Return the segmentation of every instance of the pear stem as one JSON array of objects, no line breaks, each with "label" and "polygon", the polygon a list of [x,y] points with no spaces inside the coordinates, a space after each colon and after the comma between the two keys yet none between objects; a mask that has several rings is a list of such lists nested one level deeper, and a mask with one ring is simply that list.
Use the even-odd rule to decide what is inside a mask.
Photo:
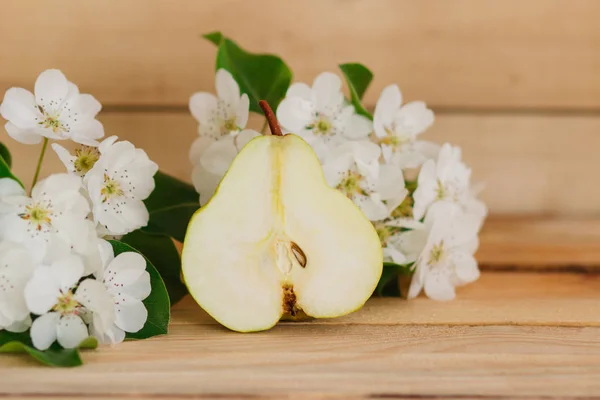
[{"label": "pear stem", "polygon": [[283,136],[281,129],[278,123],[275,115],[273,111],[266,100],[260,100],[259,105],[263,111],[271,131],[272,135],[279,136]]}]

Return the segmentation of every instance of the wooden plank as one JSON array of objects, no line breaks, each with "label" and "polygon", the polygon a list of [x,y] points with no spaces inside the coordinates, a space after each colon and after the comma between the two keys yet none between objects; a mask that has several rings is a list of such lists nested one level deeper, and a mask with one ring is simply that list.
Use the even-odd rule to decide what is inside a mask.
[{"label": "wooden plank", "polygon": [[[493,214],[546,214],[571,217],[597,215],[600,208],[600,188],[595,175],[590,171],[600,170],[600,159],[596,154],[596,149],[600,148],[600,117],[588,116],[556,116],[541,114],[515,114],[477,113],[439,114],[432,129],[423,135],[424,139],[440,143],[447,142],[462,146],[465,160],[472,167],[474,182],[484,182],[487,186],[481,195]],[[125,113],[105,112],[100,117],[105,125],[107,135],[115,135],[132,141],[139,147],[144,148],[163,170],[182,179],[189,180],[191,166],[187,159],[188,150],[196,135],[196,122],[189,114],[174,112],[129,112]],[[36,146],[25,146],[11,141],[7,143],[14,154],[16,174],[28,183],[33,173],[39,150]],[[47,158],[47,172],[61,170],[57,157],[51,152]],[[254,114],[250,126],[259,129],[262,124],[262,117]]]},{"label": "wooden plank", "polygon": [[[478,282],[458,289],[456,299],[447,303],[434,302],[422,296],[410,301],[394,298],[373,298],[359,311],[341,318],[305,321],[309,324],[321,324],[344,325],[360,324],[373,325],[441,325],[446,326],[495,325],[576,327],[581,326],[600,326],[600,308],[597,303],[600,296],[600,274],[540,273],[513,273],[485,271]],[[217,324],[214,320],[198,307],[192,298],[187,298],[175,307],[178,317],[172,324]]]},{"label": "wooden plank", "polygon": [[146,342],[130,343],[84,355],[88,365],[68,371],[68,379],[64,379],[65,371],[39,367],[16,356],[3,357],[2,378],[11,384],[2,387],[2,392],[16,397],[36,393],[70,397],[123,396],[127,394],[136,398],[177,398],[177,395],[244,398],[284,397],[289,393],[312,398],[322,395],[354,395],[366,398],[388,398],[448,396],[540,396],[571,398],[600,395],[600,358],[597,328],[539,328],[532,330],[515,327],[472,327],[463,329],[394,327],[304,327],[280,327],[270,332],[250,335],[229,334],[206,327],[180,328],[178,335]]},{"label": "wooden plank", "polygon": [[[600,328],[587,326],[561,327],[551,325],[574,319],[567,314],[587,315],[585,325],[599,325],[597,300],[600,279],[583,279],[581,275],[559,274],[540,274],[539,281],[533,274],[485,273],[480,282],[465,288],[456,302],[440,303],[425,299],[413,301],[375,299],[345,322],[285,323],[267,332],[248,334],[235,333],[187,314],[192,304],[186,301],[173,309],[173,322],[170,335],[145,341],[131,342],[84,353],[86,366],[70,370],[65,380],[65,371],[40,367],[23,357],[15,355],[2,356],[0,369],[0,397],[24,398],[28,396],[68,398],[86,397],[99,398],[221,398],[280,398],[289,393],[299,397],[322,398],[326,396],[349,398],[469,397],[518,396],[576,398],[586,396],[600,396]],[[520,317],[522,321],[542,320],[550,326],[513,326]],[[547,314],[543,305],[556,308],[556,315]],[[597,309],[582,304],[594,300]]]},{"label": "wooden plank", "polygon": [[486,222],[480,237],[480,246],[477,254],[477,258],[484,268],[507,270],[513,269],[554,270],[563,269],[573,271],[600,271],[600,219],[571,219],[518,217],[512,218],[502,218],[491,218]]},{"label": "wooden plank", "polygon": [[311,81],[320,71],[335,70],[339,62],[362,61],[373,69],[376,79],[366,98],[368,104],[373,105],[380,90],[389,83],[400,83],[408,99],[422,99],[437,107],[598,109],[600,105],[600,54],[596,51],[600,33],[600,3],[594,0],[508,0],[500,2],[473,0],[438,1],[434,0],[328,1],[311,0],[302,2],[179,0],[175,6],[170,0],[108,0],[100,2],[55,0],[52,7],[40,7],[37,0],[21,0],[17,2],[4,2],[0,22],[0,36],[15,38],[2,43],[0,50],[0,91],[14,85],[32,87],[35,76],[45,68],[60,68],[86,92],[91,92],[107,105],[185,105],[192,92],[213,87],[214,46],[200,38],[200,34],[220,29],[251,51],[278,53],[288,62],[298,80]]}]

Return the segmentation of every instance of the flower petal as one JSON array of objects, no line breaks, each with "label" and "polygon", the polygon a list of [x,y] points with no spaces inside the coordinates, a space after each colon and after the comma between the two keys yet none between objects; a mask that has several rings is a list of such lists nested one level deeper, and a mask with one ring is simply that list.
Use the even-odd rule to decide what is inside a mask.
[{"label": "flower petal", "polygon": [[341,154],[331,155],[326,161],[323,165],[323,171],[325,179],[329,186],[336,187],[344,178],[351,167],[353,162],[352,154],[347,153],[345,154]]},{"label": "flower petal", "polygon": [[360,185],[369,192],[376,190],[376,183],[379,177],[379,173],[380,165],[377,161],[373,161],[369,163],[364,162],[360,160],[356,160],[355,162],[357,169],[361,175],[365,178],[365,185]]},{"label": "flower petal", "polygon": [[216,74],[216,90],[219,98],[229,105],[233,105],[236,110],[237,106],[240,100],[240,91],[239,87],[237,83],[230,72],[224,69],[219,69]]},{"label": "flower petal", "polygon": [[295,134],[299,134],[306,129],[306,128],[312,121],[314,113],[314,107],[312,103],[297,97],[287,97],[282,100],[277,109],[277,118],[280,124],[287,130]]},{"label": "flower petal", "polygon": [[101,122],[95,119],[93,119],[88,121],[84,124],[74,127],[72,131],[71,139],[75,142],[86,146],[95,147],[99,145],[99,142],[95,139],[101,139],[104,135],[104,128]]},{"label": "flower petal", "polygon": [[105,275],[104,279],[106,287],[113,290],[120,290],[122,287],[131,285],[137,281],[145,271],[146,267],[146,261],[143,256],[135,252],[125,252],[116,256],[105,271]]},{"label": "flower petal", "polygon": [[206,204],[210,199],[213,195],[222,177],[211,172],[206,170],[203,166],[199,164],[194,167],[192,174],[192,181],[194,186],[196,190],[200,195],[201,204]]},{"label": "flower petal", "polygon": [[25,196],[26,193],[22,186],[16,181],[10,178],[0,178],[0,196],[4,197],[11,196]]},{"label": "flower petal", "polygon": [[78,97],[78,105],[80,113],[84,114],[91,117],[94,117],[101,111],[102,107],[101,103],[93,96],[89,94],[80,94]]},{"label": "flower petal", "polygon": [[54,210],[66,211],[70,211],[74,208],[77,213],[84,219],[89,211],[89,206],[80,192],[81,186],[81,178],[64,173],[53,174],[36,184],[32,191],[32,200],[37,201],[44,199],[51,199]]},{"label": "flower petal", "polygon": [[400,110],[395,116],[394,121],[396,126],[396,130],[413,137],[423,132],[433,124],[434,120],[434,115],[432,111],[426,107],[425,103],[421,101],[414,101],[407,104],[400,108]]},{"label": "flower petal", "polygon": [[29,253],[25,247],[8,241],[0,241],[0,313],[7,317],[10,321],[3,321],[4,324],[23,320],[30,314],[24,296],[24,288],[32,276],[35,265]]},{"label": "flower petal", "polygon": [[367,118],[361,115],[354,114],[350,116],[350,117],[346,128],[344,132],[345,136],[352,140],[357,140],[367,138],[373,130],[373,123]]},{"label": "flower petal", "polygon": [[435,201],[436,194],[435,189],[437,183],[436,170],[436,164],[432,159],[423,164],[418,179],[418,185],[413,195],[414,203],[413,210],[414,220],[421,220],[430,204]]},{"label": "flower petal", "polygon": [[50,272],[54,280],[62,291],[65,292],[73,288],[82,276],[84,270],[84,266],[81,257],[74,255],[70,255],[62,259],[53,262],[50,268]]},{"label": "flower petal", "polygon": [[118,139],[117,135],[113,135],[103,140],[98,147],[99,152],[102,154],[108,152]]},{"label": "flower petal", "polygon": [[349,142],[353,149],[353,154],[356,160],[365,163],[370,163],[377,162],[381,154],[381,150],[379,146],[367,140],[362,140],[364,141]]},{"label": "flower petal", "polygon": [[450,276],[446,273],[441,272],[437,273],[430,273],[426,277],[424,287],[425,294],[431,299],[439,301],[448,301],[454,299],[456,296],[454,285],[450,282]]},{"label": "flower petal", "polygon": [[93,313],[95,320],[99,327],[99,329],[108,330],[114,323],[116,318],[115,313],[114,300],[112,296],[108,291],[104,284],[94,279],[85,279],[79,286],[75,294],[74,298],[80,303],[89,311]]},{"label": "flower petal", "polygon": [[423,156],[426,160],[430,159],[435,160],[438,158],[441,146],[435,143],[427,141],[414,141],[413,145],[416,151]]},{"label": "flower petal", "polygon": [[394,84],[385,87],[381,93],[376,105],[374,115],[374,131],[378,137],[383,137],[387,136],[386,127],[391,127],[395,114],[400,108],[402,101],[402,95],[398,86]]},{"label": "flower petal", "polygon": [[416,229],[414,230],[408,231],[401,233],[394,239],[401,252],[406,255],[409,262],[415,261],[423,251],[427,243],[428,235],[428,230],[424,229]]},{"label": "flower petal", "polygon": [[383,253],[385,258],[389,258],[392,262],[400,265],[407,264],[408,262],[406,256],[400,252],[397,248],[393,247],[393,245],[388,244],[387,246],[383,248]]},{"label": "flower petal", "polygon": [[32,342],[35,348],[42,351],[48,349],[57,338],[57,329],[60,317],[60,314],[56,312],[50,312],[35,319],[32,324],[30,332]]},{"label": "flower petal", "polygon": [[226,136],[210,145],[202,155],[200,159],[200,164],[208,171],[217,175],[223,176],[230,166],[238,152],[234,144],[234,137],[230,136]]},{"label": "flower petal", "polygon": [[122,294],[115,298],[116,310],[117,308],[116,317],[116,325],[120,328],[127,332],[137,332],[142,329],[147,319],[148,313],[143,303],[139,300],[124,294]]},{"label": "flower petal", "polygon": [[447,179],[447,173],[453,170],[456,164],[460,163],[461,157],[461,149],[457,146],[453,146],[448,143],[444,143],[441,147],[436,164],[436,172],[439,179],[443,181]]},{"label": "flower petal", "polygon": [[382,164],[379,169],[379,176],[378,185],[376,190],[380,195],[383,200],[394,199],[398,206],[401,203],[408,193],[405,187],[405,183],[402,170],[395,166],[391,165]]},{"label": "flower petal", "polygon": [[128,286],[122,288],[122,293],[123,293],[140,300],[143,300],[149,296],[151,292],[151,287],[150,276],[148,272],[144,271],[140,277],[134,282]]},{"label": "flower petal", "polygon": [[201,124],[209,124],[214,117],[217,107],[217,98],[212,94],[205,92],[199,92],[194,94],[190,97],[189,104],[189,108],[191,113],[196,120]]},{"label": "flower petal", "polygon": [[103,283],[94,279],[88,278],[79,284],[74,296],[75,299],[89,310],[98,313],[112,313],[114,304],[112,298],[112,297]]},{"label": "flower petal", "polygon": [[[103,226],[113,235],[123,235],[147,225],[149,218],[149,213],[144,203],[140,200],[120,197],[116,200],[110,199],[104,203],[101,203],[94,208],[94,215]],[[119,213],[114,212],[117,208],[114,201],[118,201],[119,207],[118,206]]]},{"label": "flower petal", "polygon": [[57,143],[52,143],[51,146],[54,151],[57,155],[69,173],[78,174],[74,166],[74,164],[76,157],[71,155],[67,149]]},{"label": "flower petal", "polygon": [[50,310],[56,303],[58,298],[61,294],[59,285],[56,281],[53,272],[51,268],[46,266],[40,266],[35,270],[31,279],[25,286],[24,293],[27,306],[32,313],[40,315],[44,314]]},{"label": "flower petal", "polygon": [[15,321],[14,321],[9,325],[4,328],[5,329],[10,332],[19,333],[25,332],[26,331],[30,328],[32,324],[32,320],[30,315],[27,315],[23,320]]},{"label": "flower petal", "polygon": [[78,347],[89,335],[88,328],[80,317],[76,315],[66,315],[59,319],[56,336],[58,343],[63,347],[67,349]]},{"label": "flower petal", "polygon": [[[100,256],[103,269],[103,272],[114,259],[114,251],[112,245],[106,240],[99,240],[98,245],[99,254]],[[97,278],[101,278],[101,276],[97,276]]]},{"label": "flower petal", "polygon": [[215,142],[214,138],[207,136],[199,136],[193,143],[190,149],[189,158],[191,162],[194,166],[198,164],[201,156],[204,152],[211,144]]},{"label": "flower petal", "polygon": [[86,220],[72,213],[66,213],[54,219],[53,224],[54,228],[59,231],[59,236],[70,245],[73,250],[80,255],[86,255],[96,251],[96,246],[95,241],[97,237],[94,223],[90,220]]},{"label": "flower petal", "polygon": [[245,128],[248,121],[249,113],[249,100],[248,95],[244,93],[240,98],[237,106],[236,113],[236,125],[241,129]]},{"label": "flower petal", "polygon": [[374,114],[382,118],[384,123],[388,124],[392,122],[395,115],[402,105],[403,97],[398,85],[396,84],[392,84],[387,86],[383,89],[377,102]]},{"label": "flower petal", "polygon": [[66,100],[69,89],[69,82],[61,71],[56,69],[50,69],[41,73],[36,80],[34,89],[36,102],[44,107],[44,109],[55,110]]},{"label": "flower petal", "polygon": [[459,251],[450,251],[449,257],[452,263],[454,263],[454,269],[457,277],[460,281],[460,284],[465,284],[470,283],[475,281],[480,277],[480,273],[476,259],[472,255],[465,252]]},{"label": "flower petal", "polygon": [[90,335],[96,337],[100,343],[105,344],[117,344],[123,342],[125,338],[125,332],[114,324],[110,327],[108,331],[104,331],[99,327],[97,323],[92,323],[90,326]]},{"label": "flower petal", "polygon": [[2,117],[9,121],[17,128],[24,130],[36,128],[38,123],[42,120],[43,117],[36,105],[34,95],[30,92],[21,88],[11,88],[6,91],[3,102],[0,106],[0,113]]},{"label": "flower petal", "polygon": [[127,192],[133,197],[140,200],[146,199],[153,191],[155,187],[154,175],[158,172],[158,166],[155,162],[151,161],[145,151],[141,149],[135,149],[135,154],[134,158],[128,165],[123,167],[123,171],[118,171],[115,175],[120,181],[123,190]]},{"label": "flower petal", "polygon": [[371,221],[379,221],[384,219],[389,216],[389,212],[387,208],[383,202],[374,196],[362,196],[358,195],[353,199],[355,203],[361,210],[367,218]]},{"label": "flower petal", "polygon": [[417,262],[415,270],[413,274],[411,282],[407,296],[408,299],[412,299],[417,297],[421,292],[423,288],[426,274],[428,270],[428,268],[425,263],[421,262]]},{"label": "flower petal", "polygon": [[42,137],[36,130],[30,129],[21,129],[19,128],[9,121],[5,125],[5,129],[10,137],[23,144],[38,144],[42,141]]},{"label": "flower petal", "polygon": [[294,83],[287,89],[286,97],[298,97],[302,99],[307,101],[311,101],[311,96],[312,90],[307,84],[303,83]]},{"label": "flower petal", "polygon": [[337,107],[343,103],[343,95],[341,91],[342,82],[339,76],[330,72],[323,72],[315,78],[312,88],[313,94],[313,101],[317,109],[321,111],[329,108],[333,108]]},{"label": "flower petal", "polygon": [[248,129],[242,131],[237,135],[235,137],[234,141],[236,148],[239,151],[237,152],[241,151],[244,146],[253,139],[257,137],[262,136],[259,132],[252,130]]}]

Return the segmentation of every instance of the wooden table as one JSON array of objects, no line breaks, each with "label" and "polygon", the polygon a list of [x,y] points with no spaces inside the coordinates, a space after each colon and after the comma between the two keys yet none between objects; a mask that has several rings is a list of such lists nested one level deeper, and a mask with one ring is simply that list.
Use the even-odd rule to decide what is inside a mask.
[{"label": "wooden table", "polygon": [[479,257],[485,269],[479,282],[458,290],[458,300],[442,304],[422,297],[412,301],[390,298],[374,298],[360,311],[340,319],[281,324],[268,332],[245,334],[231,332],[218,325],[188,297],[174,307],[170,335],[144,341],[130,342],[83,353],[85,366],[68,370],[45,368],[22,356],[10,355],[0,357],[0,398],[31,399],[59,399],[82,398],[104,399],[287,398],[461,398],[509,398],[525,396],[536,398],[579,398],[600,396],[600,274],[600,221],[574,221],[538,219],[504,219],[490,221],[483,234]]}]

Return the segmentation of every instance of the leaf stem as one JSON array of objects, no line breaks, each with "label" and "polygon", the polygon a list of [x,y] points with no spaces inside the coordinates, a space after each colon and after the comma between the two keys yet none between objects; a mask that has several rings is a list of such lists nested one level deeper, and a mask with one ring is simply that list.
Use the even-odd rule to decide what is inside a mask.
[{"label": "leaf stem", "polygon": [[45,154],[48,143],[48,138],[44,137],[41,152],[38,161],[36,169],[31,186],[30,190],[30,194],[38,180],[38,179],[41,169],[42,164]]},{"label": "leaf stem", "polygon": [[279,136],[283,136],[281,129],[278,123],[275,115],[273,111],[266,100],[260,100],[259,105],[263,111],[271,131],[272,135]]}]

